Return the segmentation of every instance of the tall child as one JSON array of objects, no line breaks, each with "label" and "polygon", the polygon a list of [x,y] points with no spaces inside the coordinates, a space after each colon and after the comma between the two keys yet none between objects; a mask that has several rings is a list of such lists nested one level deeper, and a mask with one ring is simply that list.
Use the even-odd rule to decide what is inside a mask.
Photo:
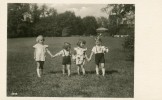
[{"label": "tall child", "polygon": [[65,73],[65,71],[67,68],[68,74],[69,77],[71,73],[71,53],[70,48],[71,50],[71,44],[67,42],[65,42],[63,48],[64,49],[54,55],[53,57],[60,56],[61,54],[62,58],[62,70],[63,76]]},{"label": "tall child", "polygon": [[95,58],[96,70],[96,74],[99,75],[99,67],[101,66],[102,71],[102,75],[105,76],[105,57],[104,59],[105,53],[108,53],[108,48],[104,46],[102,46],[102,42],[101,38],[97,38],[95,42],[96,45],[92,48],[92,52],[91,52],[89,60],[91,60],[91,59],[93,55],[94,54],[95,54]]},{"label": "tall child", "polygon": [[82,70],[83,75],[85,75],[85,68],[84,67],[85,63],[85,59],[89,60],[88,59],[88,58],[86,54],[87,48],[84,47],[86,43],[86,41],[84,40],[79,40],[77,44],[78,46],[74,48],[74,54],[75,62],[78,68],[77,67],[78,76],[80,73],[80,67]]},{"label": "tall child", "polygon": [[43,73],[43,66],[45,61],[46,53],[47,52],[52,58],[52,55],[50,51],[48,49],[48,45],[45,45],[44,42],[45,40],[43,36],[41,35],[40,35],[36,38],[36,42],[38,42],[33,46],[35,50],[34,51],[34,58],[37,64],[37,73],[38,77],[41,77]]}]

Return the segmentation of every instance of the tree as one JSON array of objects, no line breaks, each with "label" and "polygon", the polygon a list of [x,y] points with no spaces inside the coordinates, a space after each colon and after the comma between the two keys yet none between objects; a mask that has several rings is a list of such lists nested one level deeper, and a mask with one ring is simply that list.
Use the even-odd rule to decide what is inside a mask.
[{"label": "tree", "polygon": [[110,26],[109,28],[112,34],[113,36],[113,34],[117,34],[118,31],[120,27],[119,24],[123,22],[123,19],[126,19],[127,24],[128,22],[128,28],[130,24],[134,23],[135,9],[135,8],[134,4],[108,4],[107,6],[101,9],[101,11],[102,11],[108,14],[109,20],[109,26]]},{"label": "tree", "polygon": [[84,35],[97,35],[96,31],[97,27],[98,27],[97,22],[95,18],[96,17],[90,16],[86,16],[88,17],[85,17],[81,20],[83,20],[84,28],[85,32],[84,30]]},{"label": "tree", "polygon": [[76,18],[75,13],[70,11],[66,11],[66,12],[59,14],[57,18],[57,23],[59,27],[60,33],[61,33],[63,29],[68,27],[68,30],[71,30],[69,32],[69,36],[74,35],[75,35],[75,33],[77,29],[76,30],[77,24],[80,24],[76,22],[80,20]]},{"label": "tree", "polygon": [[99,27],[103,27],[108,28],[108,23],[109,23],[107,18],[103,17],[98,17],[97,19],[97,23]]},{"label": "tree", "polygon": [[41,12],[40,9],[39,9],[37,4],[31,4],[31,12],[30,12],[32,17],[32,21],[34,25],[36,23],[40,20],[40,16]]},{"label": "tree", "polygon": [[[8,6],[8,19],[7,23],[8,27],[7,26],[8,37],[12,37],[25,36],[27,33],[27,31],[25,31],[28,26],[29,28],[28,24],[25,24],[24,21],[24,16],[25,14],[30,12],[30,4],[18,3],[9,3]],[[27,21],[29,21],[28,19]],[[24,26],[25,25],[27,26]]]}]

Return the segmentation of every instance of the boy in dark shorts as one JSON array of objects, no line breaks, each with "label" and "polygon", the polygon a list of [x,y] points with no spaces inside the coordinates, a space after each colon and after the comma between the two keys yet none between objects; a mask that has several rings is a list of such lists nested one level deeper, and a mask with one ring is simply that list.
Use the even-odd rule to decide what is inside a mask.
[{"label": "boy in dark shorts", "polygon": [[92,49],[92,51],[89,59],[90,61],[93,55],[94,54],[95,54],[95,58],[96,70],[96,75],[99,75],[99,66],[101,66],[102,71],[102,75],[105,76],[105,66],[104,68],[105,64],[105,58],[104,57],[105,53],[108,53],[108,48],[104,46],[100,45],[102,44],[102,42],[101,38],[97,38],[95,42],[96,46],[95,45]]},{"label": "boy in dark shorts", "polygon": [[60,56],[61,54],[62,58],[62,68],[63,76],[65,73],[66,68],[68,72],[68,76],[70,76],[71,70],[71,53],[70,48],[71,50],[71,44],[67,42],[65,42],[63,48],[63,50],[62,50],[53,56],[53,57]]}]

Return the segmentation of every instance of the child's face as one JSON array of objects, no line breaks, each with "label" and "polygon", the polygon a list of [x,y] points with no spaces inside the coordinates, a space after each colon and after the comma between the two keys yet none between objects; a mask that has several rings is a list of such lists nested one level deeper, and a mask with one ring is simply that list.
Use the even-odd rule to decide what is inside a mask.
[{"label": "child's face", "polygon": [[99,41],[94,42],[97,44],[95,45],[101,45],[101,42]]},{"label": "child's face", "polygon": [[42,43],[40,44],[44,43],[44,38],[43,37],[39,39],[39,43]]},{"label": "child's face", "polygon": [[80,47],[84,47],[85,43],[84,45],[81,41],[80,46]]},{"label": "child's face", "polygon": [[67,51],[70,51],[71,47],[69,46],[67,49]]}]

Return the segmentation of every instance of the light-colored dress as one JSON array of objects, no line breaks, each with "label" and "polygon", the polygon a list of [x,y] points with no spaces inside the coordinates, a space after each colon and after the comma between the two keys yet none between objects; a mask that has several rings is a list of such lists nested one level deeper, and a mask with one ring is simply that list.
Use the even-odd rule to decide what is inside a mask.
[{"label": "light-colored dress", "polygon": [[85,62],[85,59],[87,48],[83,48],[77,47],[73,49],[76,51],[76,54],[74,58],[75,58],[77,66],[79,64],[83,64],[84,66]]},{"label": "light-colored dress", "polygon": [[37,44],[34,45],[33,47],[34,47],[36,51],[35,52],[35,58],[36,56],[35,60],[38,61],[45,61],[46,53],[47,50],[46,50],[48,46],[49,45],[45,45],[37,43]]}]

